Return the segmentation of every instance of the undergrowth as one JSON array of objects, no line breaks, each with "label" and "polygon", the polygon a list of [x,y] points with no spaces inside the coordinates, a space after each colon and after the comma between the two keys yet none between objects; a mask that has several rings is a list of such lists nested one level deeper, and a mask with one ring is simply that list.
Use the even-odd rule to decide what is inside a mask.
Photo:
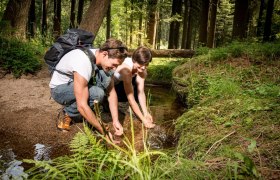
[{"label": "undergrowth", "polygon": [[95,134],[86,126],[84,126],[84,131],[77,133],[69,145],[73,155],[66,155],[48,161],[24,160],[27,163],[34,164],[34,166],[26,171],[28,175],[28,179],[137,179],[141,180],[152,179],[182,179],[211,178],[216,177],[207,168],[204,162],[199,162],[195,160],[190,160],[183,158],[178,154],[151,150],[147,147],[145,141],[147,133],[142,125],[143,135],[144,150],[140,152],[134,148],[134,131],[132,114],[130,108],[130,119],[132,137],[130,141],[125,135],[123,141],[126,147],[121,147],[114,144],[108,147],[100,140],[105,139],[102,135]]},{"label": "undergrowth", "polygon": [[17,78],[24,74],[29,74],[27,73],[33,74],[39,70],[41,68],[42,62],[41,58],[44,50],[42,46],[38,43],[30,41],[28,42],[24,42],[14,39],[8,39],[1,37],[0,38],[0,46],[1,44],[0,53],[0,67],[7,73],[11,73]]},{"label": "undergrowth", "polygon": [[178,149],[183,157],[194,160],[206,162],[218,177],[225,177],[238,179],[249,178],[260,178],[274,172],[280,168],[280,158],[279,153],[280,136],[278,132],[280,131],[280,88],[279,84],[280,80],[280,43],[252,44],[242,44],[236,42],[226,47],[210,50],[203,48],[199,51],[200,55],[192,59],[181,66],[175,68],[173,80],[175,87],[180,95],[182,101],[188,106],[189,110],[176,120],[176,131],[181,134],[179,142]]}]

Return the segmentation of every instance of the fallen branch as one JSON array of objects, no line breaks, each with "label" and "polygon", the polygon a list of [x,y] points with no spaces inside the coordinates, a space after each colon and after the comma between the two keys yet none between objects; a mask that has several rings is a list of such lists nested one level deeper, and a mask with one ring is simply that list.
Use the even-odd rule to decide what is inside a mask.
[{"label": "fallen branch", "polygon": [[[195,53],[195,51],[190,49],[162,49],[158,50],[154,49],[151,49],[152,55],[154,57],[163,57],[161,58],[165,57],[167,58],[171,57],[186,58],[191,58]],[[129,49],[128,55],[131,56],[132,56],[133,53],[135,49]]]},{"label": "fallen branch", "polygon": [[237,131],[232,131],[232,132],[228,134],[221,139],[215,142],[207,151],[204,156],[205,156],[211,151],[214,146],[222,141],[226,138],[235,133]]}]

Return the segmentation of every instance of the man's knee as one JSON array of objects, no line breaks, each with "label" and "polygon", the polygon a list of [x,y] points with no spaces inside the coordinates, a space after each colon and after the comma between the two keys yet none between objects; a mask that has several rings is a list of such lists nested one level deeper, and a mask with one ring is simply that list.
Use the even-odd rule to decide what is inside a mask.
[{"label": "man's knee", "polygon": [[89,94],[90,100],[99,100],[97,101],[102,102],[104,98],[105,94],[104,90],[102,88],[95,86],[93,86],[89,88]]}]

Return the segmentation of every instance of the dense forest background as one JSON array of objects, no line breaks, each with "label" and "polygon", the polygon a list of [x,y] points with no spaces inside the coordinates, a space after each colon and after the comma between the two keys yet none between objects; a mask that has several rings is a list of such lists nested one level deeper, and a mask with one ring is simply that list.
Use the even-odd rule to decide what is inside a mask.
[{"label": "dense forest background", "polygon": [[[177,119],[170,118],[161,122],[157,119],[157,127],[174,126],[174,148],[155,151],[145,147],[140,153],[134,146],[134,140],[125,139],[126,148],[117,147],[109,150],[98,141],[86,127],[83,133],[77,133],[69,145],[73,154],[67,155],[63,152],[63,156],[47,161],[25,160],[30,164],[34,164],[33,168],[27,169],[27,174],[19,174],[18,177],[29,177],[35,179],[128,179],[201,179],[280,179],[280,60],[280,0],[100,0],[0,0],[0,88],[2,93],[0,97],[1,109],[0,135],[5,139],[0,144],[6,148],[18,145],[34,146],[38,139],[51,139],[56,146],[61,144],[56,138],[62,135],[52,129],[56,118],[50,118],[49,114],[55,114],[55,106],[50,105],[49,94],[44,99],[40,92],[48,92],[49,75],[43,61],[43,56],[52,43],[69,28],[80,28],[90,31],[96,35],[93,47],[97,47],[108,38],[112,37],[122,40],[132,50],[141,45],[150,46],[154,57],[148,68],[147,84],[162,85],[167,91],[170,86],[184,111]],[[170,108],[161,103],[166,97],[157,99],[150,95],[148,99],[154,111],[169,113]],[[0,175],[5,171],[3,177],[11,177],[9,173],[13,164],[3,161],[0,153]],[[18,157],[25,158],[26,150],[32,157],[33,151],[17,146]],[[160,137],[162,132],[160,128],[153,136]],[[133,137],[135,131],[131,128],[129,133]],[[143,135],[143,145],[147,144]],[[11,78],[10,73],[18,79]],[[34,104],[39,109],[34,109]]]},{"label": "dense forest background", "polygon": [[280,38],[280,2],[277,0],[112,0],[97,1],[93,0],[73,0],[69,1],[63,0],[0,0],[1,35],[17,37],[23,40],[37,39],[48,45],[68,28],[79,27],[90,31],[97,35],[95,42],[96,47],[107,38],[114,37],[119,39],[127,44],[129,48],[134,48],[140,45],[147,45],[154,49],[194,49],[201,46],[206,46],[212,48],[224,45],[234,40],[272,41]]}]

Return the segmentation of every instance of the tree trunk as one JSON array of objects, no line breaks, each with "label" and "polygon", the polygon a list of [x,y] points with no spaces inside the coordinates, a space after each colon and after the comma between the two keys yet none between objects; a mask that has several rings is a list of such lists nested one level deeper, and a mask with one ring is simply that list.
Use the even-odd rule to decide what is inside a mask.
[{"label": "tree trunk", "polygon": [[15,37],[22,39],[26,39],[26,27],[28,19],[29,10],[31,2],[31,0],[9,0],[2,18],[2,22],[4,22],[0,30],[0,32],[5,34],[6,35],[12,35]]},{"label": "tree trunk", "polygon": [[[125,44],[128,44],[128,16],[125,17]],[[128,7],[127,8],[128,4],[127,1],[124,1],[125,11],[126,16],[128,14],[128,9],[127,11]]]},{"label": "tree trunk", "polygon": [[[169,39],[168,44],[168,49],[177,49],[179,45],[179,38],[180,22],[176,20],[175,20],[170,23]],[[182,11],[182,0],[173,0],[172,5],[172,9],[171,18],[176,15],[181,15]]]},{"label": "tree trunk", "polygon": [[[154,57],[168,57],[166,58],[172,57],[189,58],[193,56],[195,52],[193,50],[187,49],[171,49],[159,50],[151,49],[152,55]],[[130,49],[128,54],[130,57],[133,53],[135,49]]]},{"label": "tree trunk", "polygon": [[257,26],[257,35],[258,37],[261,36],[262,32],[262,23],[263,25],[262,20],[263,15],[264,7],[265,0],[261,0],[260,5],[259,14]]},{"label": "tree trunk", "polygon": [[274,0],[268,0],[267,10],[265,23],[264,30],[264,34],[263,41],[270,41],[271,39],[271,31],[272,17],[274,6]]},{"label": "tree trunk", "polygon": [[79,0],[78,8],[77,23],[79,26],[82,20],[83,14],[84,0]]},{"label": "tree trunk", "polygon": [[216,26],[216,22],[217,8],[218,0],[211,0],[210,11],[210,20],[208,29],[207,42],[207,47],[212,48],[214,47],[215,34]]},{"label": "tree trunk", "polygon": [[188,22],[189,18],[188,19],[189,13],[189,8],[188,4],[189,0],[184,0],[184,11],[183,26],[182,40],[181,47],[182,49],[186,49],[187,39],[188,26]]},{"label": "tree trunk", "polygon": [[106,19],[107,17],[106,28],[106,39],[109,39],[111,35],[111,5],[109,5],[107,12],[107,16]]},{"label": "tree trunk", "polygon": [[54,0],[54,11],[53,26],[53,35],[56,40],[60,35],[61,33],[61,0]]},{"label": "tree trunk", "polygon": [[157,42],[156,49],[160,49],[161,44],[162,30],[162,22],[160,21],[162,18],[162,13],[159,9],[158,15],[159,23],[158,22],[158,26],[157,30],[158,28],[157,33]]},{"label": "tree trunk", "polygon": [[156,22],[156,8],[158,0],[148,0],[148,17],[147,28],[146,30],[148,43],[151,45],[151,48],[155,48],[156,32],[156,27],[157,23]]},{"label": "tree trunk", "polygon": [[137,26],[139,26],[138,41],[138,45],[139,47],[142,43],[142,29],[143,17],[142,12],[143,4],[143,0],[139,0],[139,7],[140,11],[139,18],[139,25]]},{"label": "tree trunk", "polygon": [[35,6],[35,0],[32,0],[31,3],[29,11],[28,26],[28,31],[29,31],[28,33],[31,38],[34,38],[36,29],[36,21]]},{"label": "tree trunk", "polygon": [[131,46],[133,42],[133,21],[134,15],[133,10],[134,12],[134,6],[133,8],[134,4],[134,0],[131,0],[131,5],[130,3],[131,8],[130,21],[130,44],[129,42],[130,46]]},{"label": "tree trunk", "polygon": [[247,37],[248,23],[249,15],[248,17],[249,9],[249,0],[236,0],[235,3],[234,19],[233,24],[233,30],[232,34],[233,38],[236,38],[243,39]]},{"label": "tree trunk", "polygon": [[46,37],[47,31],[47,0],[43,0],[42,5],[42,28],[41,26],[42,36],[45,37]]},{"label": "tree trunk", "polygon": [[193,10],[194,12],[193,7],[193,0],[190,0],[189,2],[189,6],[188,10],[189,8],[188,23],[187,34],[186,45],[186,49],[191,49],[192,38],[193,22]]},{"label": "tree trunk", "polygon": [[200,12],[199,29],[199,45],[206,46],[207,42],[207,29],[208,21],[209,5],[209,0],[202,0],[202,4]]},{"label": "tree trunk", "polygon": [[75,12],[76,0],[71,0],[71,5],[70,20],[70,26],[68,27],[73,28],[75,27]]},{"label": "tree trunk", "polygon": [[84,18],[83,18],[81,23],[80,26],[81,29],[84,29],[93,33],[93,34],[97,34],[98,31],[106,14],[107,11],[110,4],[110,0],[104,0],[100,1],[96,0],[92,0],[90,4],[89,8],[86,13]]}]

